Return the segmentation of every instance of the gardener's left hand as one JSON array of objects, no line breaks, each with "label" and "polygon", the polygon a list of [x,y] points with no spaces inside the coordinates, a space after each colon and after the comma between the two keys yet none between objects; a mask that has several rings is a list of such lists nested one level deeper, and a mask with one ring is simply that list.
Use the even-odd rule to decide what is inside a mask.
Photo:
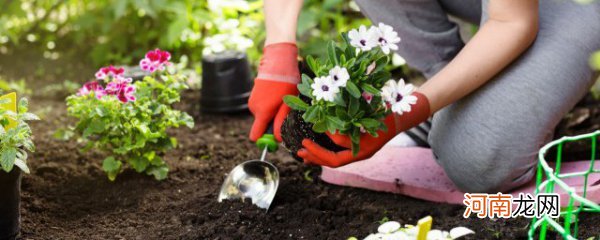
[{"label": "gardener's left hand", "polygon": [[421,93],[416,92],[412,94],[418,98],[417,103],[412,106],[412,111],[399,115],[393,113],[389,115],[383,120],[388,129],[387,131],[378,131],[378,137],[374,137],[367,133],[362,134],[360,140],[360,150],[357,155],[353,155],[351,148],[351,139],[346,135],[334,134],[326,133],[335,144],[348,149],[336,152],[326,149],[309,139],[305,139],[301,142],[304,148],[299,150],[296,155],[304,159],[304,164],[313,164],[331,167],[339,167],[357,161],[363,160],[370,157],[380,149],[390,140],[399,133],[407,130],[426,120],[430,114],[430,108],[428,99]]}]

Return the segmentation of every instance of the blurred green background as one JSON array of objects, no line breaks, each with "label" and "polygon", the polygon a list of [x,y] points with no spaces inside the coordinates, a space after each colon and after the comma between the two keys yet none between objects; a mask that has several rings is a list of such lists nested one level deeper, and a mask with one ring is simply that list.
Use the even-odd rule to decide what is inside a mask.
[{"label": "blurred green background", "polygon": [[[1,0],[0,8],[4,10],[0,14],[0,73],[11,75],[26,75],[32,71],[39,77],[80,77],[72,73],[73,68],[88,74],[94,69],[109,64],[124,64],[135,65],[147,50],[159,48],[172,52],[174,56],[173,60],[177,62],[183,57],[186,67],[201,71],[199,67],[203,54],[217,53],[224,50],[246,51],[252,63],[257,65],[265,36],[261,0],[66,0]],[[370,22],[360,14],[354,2],[339,0],[306,0],[299,21],[298,34],[302,55],[307,54],[317,55],[325,53],[320,50],[324,42],[333,37],[338,37],[338,33]],[[15,65],[15,61],[24,61],[25,63]]]},{"label": "blurred green background", "polygon": [[[265,36],[262,9],[262,0],[0,0],[0,86],[19,86],[20,78],[25,78],[26,82],[37,81],[62,82],[66,80],[77,82],[88,80],[96,69],[109,64],[122,65],[135,65],[147,50],[159,48],[173,52],[173,62],[181,62],[180,67],[194,70],[197,75],[201,74],[200,63],[204,54],[212,54],[227,50],[246,51],[253,66],[258,63]],[[302,56],[326,54],[322,47],[326,41],[339,37],[338,33],[370,22],[360,12],[354,1],[334,0],[305,0],[297,31]],[[600,70],[600,52],[589,61]],[[404,61],[396,57],[396,68]],[[63,87],[74,85],[67,81]],[[409,68],[403,67],[404,73]]]}]

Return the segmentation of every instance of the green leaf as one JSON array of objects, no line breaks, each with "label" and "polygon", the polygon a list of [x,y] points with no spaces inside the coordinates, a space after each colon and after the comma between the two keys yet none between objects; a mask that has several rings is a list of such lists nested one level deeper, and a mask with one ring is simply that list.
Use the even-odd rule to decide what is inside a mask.
[{"label": "green leaf", "polygon": [[360,119],[359,122],[361,124],[366,128],[376,128],[380,126],[380,121],[375,120],[377,119],[367,118],[362,118],[364,119]]},{"label": "green leaf", "polygon": [[389,60],[388,56],[384,56],[380,58],[375,61],[376,66],[372,73],[378,72],[382,70],[386,67]]},{"label": "green leaf", "polygon": [[87,127],[84,131],[83,136],[83,137],[87,137],[93,134],[100,133],[104,131],[106,127],[106,123],[101,120],[97,118],[94,118]]},{"label": "green leaf", "polygon": [[327,51],[329,60],[332,64],[336,66],[339,65],[339,62],[337,58],[335,42],[334,41],[330,41],[328,45]]},{"label": "green leaf", "polygon": [[308,97],[312,97],[312,88],[310,87],[310,83],[311,81],[309,76],[305,74],[303,74],[302,77],[302,82],[297,86],[300,93],[305,96]]},{"label": "green leaf", "polygon": [[313,123],[317,121],[318,117],[318,114],[319,110],[318,106],[312,106],[307,109],[307,110],[303,115],[303,119],[307,122]]},{"label": "green leaf", "polygon": [[349,121],[351,120],[351,116],[342,108],[336,108],[336,116],[342,120],[345,121]]},{"label": "green leaf", "polygon": [[0,157],[0,163],[5,172],[11,172],[14,166],[16,156],[17,152],[16,148],[12,147],[8,147],[4,149],[3,149],[2,153]]},{"label": "green leaf", "polygon": [[28,110],[29,103],[27,98],[21,98],[18,103],[18,113],[26,113]]},{"label": "green leaf", "polygon": [[371,84],[366,83],[362,83],[364,84],[361,84],[361,88],[365,91],[371,94],[375,95],[379,95],[379,93],[380,93],[378,89],[374,88]]},{"label": "green leaf", "polygon": [[327,121],[328,121],[337,129],[341,129],[344,125],[344,120],[343,122],[340,118],[333,116],[327,116]]},{"label": "green leaf", "polygon": [[316,61],[313,57],[309,55],[309,56],[306,57],[306,62],[310,69],[314,74],[317,74],[319,70],[319,69],[318,65]]},{"label": "green leaf", "polygon": [[308,109],[309,105],[296,96],[288,95],[283,98],[284,103],[294,110],[302,111],[306,111]]},{"label": "green leaf", "polygon": [[313,130],[314,131],[318,133],[325,133],[323,132],[327,131],[327,122],[322,120],[323,121],[318,121],[318,122],[314,124],[312,128]]},{"label": "green leaf", "polygon": [[36,115],[32,113],[26,113],[28,112],[21,114],[21,117],[23,121],[29,121],[36,120],[40,120],[40,118]]},{"label": "green leaf", "polygon": [[102,168],[107,174],[110,181],[114,181],[121,168],[122,164],[121,161],[115,160],[115,158],[111,156],[106,158],[103,161]]},{"label": "green leaf", "polygon": [[352,82],[350,81],[349,80],[346,84],[346,88],[348,92],[352,95],[352,97],[356,98],[360,98],[362,94],[361,93],[357,86]]},{"label": "green leaf", "polygon": [[350,98],[348,109],[348,114],[351,116],[355,116],[359,110],[360,104],[358,98]]},{"label": "green leaf", "polygon": [[139,172],[143,172],[147,167],[149,164],[149,160],[148,162],[147,158],[137,157],[135,157],[129,160],[129,164],[139,173]]},{"label": "green leaf", "polygon": [[338,106],[346,107],[347,106],[341,93],[340,94],[336,94],[334,98],[334,103]]},{"label": "green leaf", "polygon": [[360,129],[358,128],[354,128],[350,135],[351,140],[352,144],[351,146],[352,150],[353,156],[356,156],[360,150],[360,144],[359,146],[360,140]]},{"label": "green leaf", "polygon": [[154,166],[150,168],[147,172],[149,175],[153,175],[156,180],[162,180],[166,179],[168,175],[169,169],[166,165],[161,165],[163,166]]},{"label": "green leaf", "polygon": [[30,170],[27,165],[25,161],[19,158],[16,158],[14,164],[14,165],[18,167],[24,172],[28,174],[30,174]]}]

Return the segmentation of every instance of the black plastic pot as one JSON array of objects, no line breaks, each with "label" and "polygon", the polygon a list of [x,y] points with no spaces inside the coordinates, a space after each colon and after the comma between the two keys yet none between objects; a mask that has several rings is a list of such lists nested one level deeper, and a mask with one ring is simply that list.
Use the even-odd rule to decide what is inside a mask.
[{"label": "black plastic pot", "polygon": [[246,54],[237,52],[227,52],[217,55],[204,56],[202,63],[202,81],[200,105],[203,112],[224,113],[233,113],[247,111],[248,107],[247,103],[253,86],[251,71]]},{"label": "black plastic pot", "polygon": [[0,240],[11,239],[16,239],[19,232],[20,220],[20,215],[19,211],[20,207],[20,197],[21,175],[21,170],[15,167],[9,174],[0,169]]}]

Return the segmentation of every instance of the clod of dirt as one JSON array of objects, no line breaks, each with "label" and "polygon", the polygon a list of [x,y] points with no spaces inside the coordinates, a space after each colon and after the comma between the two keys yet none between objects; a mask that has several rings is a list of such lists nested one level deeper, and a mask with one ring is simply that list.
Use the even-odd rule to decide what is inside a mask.
[{"label": "clod of dirt", "polygon": [[303,160],[295,154],[301,149],[303,139],[309,139],[323,147],[332,151],[340,151],[346,149],[337,145],[324,133],[317,133],[312,130],[312,124],[305,122],[301,115],[304,113],[294,110],[289,113],[282,126],[281,133],[282,139],[285,147],[296,160],[301,161]]}]

